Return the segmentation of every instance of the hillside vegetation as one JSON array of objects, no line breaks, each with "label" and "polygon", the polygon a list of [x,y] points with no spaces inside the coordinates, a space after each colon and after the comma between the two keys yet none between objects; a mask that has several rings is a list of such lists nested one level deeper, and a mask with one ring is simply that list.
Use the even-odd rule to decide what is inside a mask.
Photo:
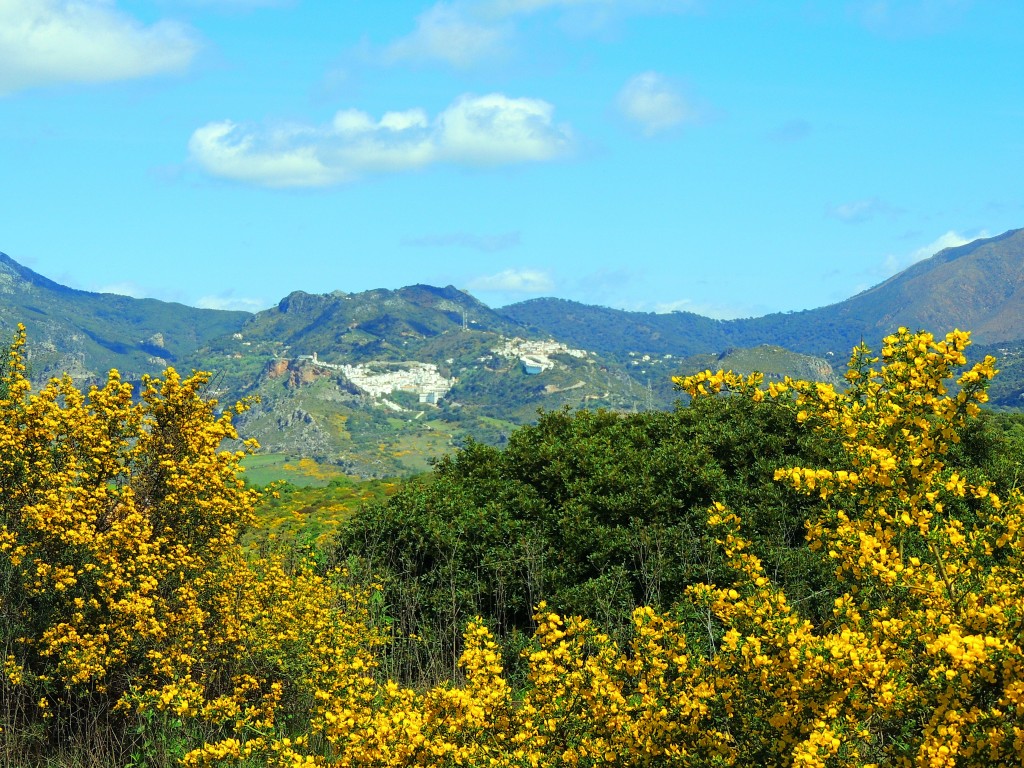
[{"label": "hillside vegetation", "polygon": [[211,340],[234,331],[249,313],[202,309],[151,299],[137,299],[114,294],[100,294],[72,289],[54,282],[19,264],[5,254],[0,253],[0,331],[8,339],[22,322],[27,326],[32,340],[30,375],[38,385],[53,377],[68,373],[78,382],[88,384],[99,382],[111,368],[119,369],[126,381],[138,381],[145,373],[156,374],[171,364],[180,365],[200,347]]},{"label": "hillside vegetation", "polygon": [[841,361],[862,340],[876,338],[895,331],[897,327],[928,328],[944,333],[960,327],[974,329],[976,341],[987,344],[1024,339],[1024,228],[944,250],[908,268],[885,281],[842,302],[824,307],[744,319],[717,321],[684,311],[662,314],[623,311],[546,298],[536,299],[502,308],[503,315],[537,332],[551,334],[572,344],[620,355],[635,351],[657,354],[687,355],[721,353],[724,349],[777,345],[796,352],[818,356],[838,355]]},{"label": "hillside vegetation", "polygon": [[147,381],[140,402],[116,374],[83,397],[67,380],[31,395],[19,336],[0,369],[0,611],[2,759],[7,765],[542,766],[652,765],[787,766],[1012,766],[1024,761],[1024,616],[1024,497],[1019,490],[1020,423],[981,414],[995,360],[966,366],[967,335],[900,332],[886,338],[878,356],[859,346],[846,374],[847,387],[710,370],[676,381],[692,400],[671,414],[556,411],[512,435],[505,451],[471,442],[431,473],[358,510],[328,543],[306,537],[286,547],[242,542],[264,500],[241,480],[241,454],[220,449],[234,434],[231,411],[218,416],[201,376]]},{"label": "hillside vegetation", "polygon": [[[536,422],[538,409],[670,410],[678,397],[670,378],[718,367],[834,383],[841,382],[835,371],[856,343],[888,334],[900,326],[937,329],[974,328],[981,346],[972,362],[994,353],[1004,371],[989,393],[992,406],[1019,409],[1024,388],[1024,302],[1024,229],[944,250],[844,302],[816,309],[725,321],[684,313],[659,314],[621,311],[558,299],[535,299],[494,311],[457,287],[411,286],[358,292],[290,293],[269,309],[254,314],[195,309],[172,303],[81,291],[62,286],[0,254],[0,331],[11,332],[23,320],[29,329],[28,374],[38,388],[54,375],[69,374],[81,387],[103,382],[107,369],[116,368],[137,390],[144,374],[157,375],[170,363],[182,371],[205,370],[212,374],[205,393],[227,404],[255,394],[261,400],[236,421],[241,436],[256,439],[267,453],[295,455],[334,467],[338,474],[371,478],[410,476],[430,469],[426,458],[452,452],[469,440],[503,446],[516,427]],[[389,388],[372,384],[372,377],[405,370],[420,372]],[[527,362],[545,345],[540,366]]]},{"label": "hillside vegetation", "polygon": [[[239,430],[272,452],[304,455],[334,465],[347,474],[379,478],[427,471],[426,458],[450,452],[469,438],[501,446],[515,427],[535,420],[538,408],[580,407],[621,409],[669,406],[673,394],[665,389],[650,393],[624,366],[583,350],[571,350],[558,342],[512,336],[519,329],[462,291],[415,286],[401,290],[327,295],[292,294],[275,309],[257,315],[240,330],[200,350],[197,365],[219,371],[213,392],[225,402],[256,394],[260,402],[239,419]],[[420,371],[420,381],[375,389],[374,378],[411,370]],[[527,349],[545,347],[546,367],[538,374],[527,373],[523,360]],[[672,369],[662,366],[660,380],[667,382]],[[438,396],[424,403],[418,395],[433,392]]]}]

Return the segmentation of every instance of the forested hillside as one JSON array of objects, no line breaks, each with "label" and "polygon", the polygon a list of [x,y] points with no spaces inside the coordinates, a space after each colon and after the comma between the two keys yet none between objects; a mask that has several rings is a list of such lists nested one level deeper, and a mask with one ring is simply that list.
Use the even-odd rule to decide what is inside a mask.
[{"label": "forested hillside", "polygon": [[824,307],[744,319],[717,321],[687,312],[663,314],[633,312],[583,305],[558,299],[536,299],[504,307],[502,314],[540,333],[551,333],[574,344],[622,355],[631,350],[651,353],[685,355],[719,353],[730,347],[754,347],[771,343],[803,354],[837,356],[842,361],[861,340],[880,338],[901,326],[932,329],[943,334],[956,328],[973,330],[977,343],[1005,342],[1024,338],[1024,228],[945,250],[842,302]]},{"label": "forested hillside", "polygon": [[30,349],[31,375],[37,384],[68,372],[76,381],[91,383],[104,377],[109,369],[116,368],[128,379],[137,380],[147,373],[159,373],[166,365],[184,363],[196,349],[213,339],[235,331],[249,313],[194,308],[169,302],[76,290],[59,284],[19,264],[4,253],[0,253],[0,332],[8,339],[20,324],[27,325],[32,341]]}]

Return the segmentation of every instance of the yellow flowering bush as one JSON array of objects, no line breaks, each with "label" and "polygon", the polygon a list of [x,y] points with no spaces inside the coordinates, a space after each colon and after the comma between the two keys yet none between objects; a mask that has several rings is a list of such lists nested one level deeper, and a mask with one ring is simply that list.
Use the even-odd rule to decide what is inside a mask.
[{"label": "yellow flowering bush", "polygon": [[[247,558],[239,544],[240,532],[252,523],[258,494],[245,486],[240,473],[241,451],[222,450],[223,441],[238,439],[231,419],[245,404],[218,414],[217,403],[204,397],[205,373],[184,378],[169,368],[162,379],[144,379],[138,394],[112,370],[105,384],[82,394],[69,379],[55,380],[33,394],[25,373],[23,329],[0,365],[0,650],[3,660],[0,755],[6,761],[75,748],[115,763],[149,742],[147,759],[168,761],[183,754],[188,743],[231,732],[244,740],[251,732],[272,729],[288,718],[299,729],[318,693],[338,684],[336,669],[350,669],[373,643],[366,615],[367,591],[350,586],[343,572],[319,573],[313,565],[277,555]],[[156,731],[173,726],[182,731],[178,743],[152,748]]]},{"label": "yellow flowering bush", "polygon": [[54,380],[34,394],[25,375],[23,328],[0,366],[0,588],[4,592],[0,636],[5,654],[5,697],[30,697],[38,711],[23,710],[23,719],[52,718],[49,738],[66,740],[84,737],[88,718],[115,706],[126,706],[131,693],[186,679],[197,662],[205,655],[216,576],[222,560],[234,551],[239,530],[251,521],[255,494],[238,478],[239,453],[218,450],[223,440],[237,437],[229,414],[215,415],[216,402],[203,399],[204,374],[183,379],[171,368],[162,379],[144,379],[137,402],[131,386],[112,370],[105,384],[82,394],[68,378]]},{"label": "yellow flowering bush", "polygon": [[947,381],[964,364],[969,335],[955,330],[942,340],[904,329],[885,339],[879,359],[862,346],[854,351],[844,392],[820,383],[785,381],[757,394],[749,381],[721,371],[676,382],[693,396],[724,389],[740,396],[792,397],[799,421],[837,436],[847,450],[852,470],[800,467],[779,468],[775,478],[830,502],[819,519],[809,521],[808,541],[831,560],[840,586],[831,620],[818,628],[803,622],[745,552],[737,517],[720,510],[711,521],[726,529],[722,543],[748,575],[744,594],[731,595],[711,588],[695,589],[728,629],[714,663],[722,664],[724,651],[749,655],[765,671],[756,687],[744,662],[726,668],[744,690],[735,700],[759,705],[749,717],[768,727],[762,745],[775,738],[777,752],[760,753],[768,763],[807,765],[1018,765],[1024,757],[1024,711],[1021,707],[1021,608],[1024,595],[1020,533],[1024,515],[1024,498],[1015,490],[1001,500],[981,478],[974,482],[947,467],[944,460],[961,429],[986,400],[985,385],[996,373],[991,357],[961,373],[954,395]]},{"label": "yellow flowering bush", "polygon": [[69,722],[65,703],[71,694],[117,707],[127,716],[182,724],[189,742],[171,755],[190,768],[237,765],[373,767],[430,766],[560,767],[565,766],[1017,766],[1024,763],[1024,573],[1021,562],[1024,498],[1015,488],[1000,495],[981,473],[953,468],[946,459],[985,399],[994,359],[966,368],[967,333],[954,332],[941,339],[903,329],[885,340],[879,356],[855,349],[844,389],[787,379],[764,386],[761,377],[709,371],[675,382],[694,398],[721,395],[776,401],[808,429],[820,431],[842,446],[844,460],[830,467],[780,466],[775,479],[821,500],[820,512],[807,521],[807,546],[830,565],[831,614],[804,615],[757,558],[738,511],[715,503],[708,520],[732,577],[724,583],[691,585],[672,614],[637,608],[627,642],[618,643],[592,621],[536,608],[536,630],[523,651],[524,683],[514,689],[502,665],[502,651],[482,618],[469,622],[455,679],[429,688],[404,687],[380,674],[369,587],[356,587],[342,570],[328,571],[284,554],[248,558],[238,546],[238,533],[251,514],[253,496],[237,479],[237,454],[218,451],[231,426],[200,393],[203,377],[148,382],[138,404],[116,376],[84,397],[61,381],[30,395],[16,344],[1,384],[0,471],[5,490],[0,538],[5,701],[19,695],[21,724]]}]

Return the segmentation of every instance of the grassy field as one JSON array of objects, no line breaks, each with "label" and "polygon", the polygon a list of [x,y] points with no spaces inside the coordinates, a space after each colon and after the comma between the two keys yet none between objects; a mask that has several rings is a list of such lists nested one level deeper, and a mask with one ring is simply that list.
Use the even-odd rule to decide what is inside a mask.
[{"label": "grassy field", "polygon": [[385,498],[399,488],[399,481],[377,480],[355,480],[342,477],[325,486],[308,485],[301,487],[286,483],[266,494],[256,509],[258,520],[257,526],[243,535],[243,544],[248,547],[258,547],[277,543],[305,545],[314,545],[324,551],[329,550],[329,541],[336,529],[365,504]]},{"label": "grassy field", "polygon": [[258,546],[276,541],[295,541],[301,544],[324,544],[337,527],[364,503],[383,497],[395,487],[397,483],[378,480],[366,481],[350,477],[333,465],[320,463],[312,459],[277,453],[247,455],[243,462],[246,481],[251,485],[263,488],[272,486],[256,509],[259,521],[257,527],[243,536],[246,546]]},{"label": "grassy field", "polygon": [[250,485],[262,487],[274,482],[284,481],[298,487],[324,487],[336,480],[345,479],[346,475],[339,469],[329,464],[319,463],[312,459],[278,453],[248,455],[242,462],[245,473],[245,479]]},{"label": "grassy field", "polygon": [[411,474],[417,474],[429,471],[432,465],[431,460],[455,449],[452,443],[452,426],[442,421],[431,421],[423,424],[420,429],[399,434],[390,443],[392,458],[396,459],[404,471]]}]

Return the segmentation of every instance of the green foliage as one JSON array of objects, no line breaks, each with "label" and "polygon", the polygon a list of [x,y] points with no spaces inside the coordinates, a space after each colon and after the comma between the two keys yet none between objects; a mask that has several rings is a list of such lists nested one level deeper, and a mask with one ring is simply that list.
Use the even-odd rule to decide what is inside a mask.
[{"label": "green foliage", "polygon": [[[806,615],[820,622],[830,616],[837,587],[829,560],[805,546],[805,521],[820,512],[820,497],[803,494],[773,479],[776,468],[798,464],[849,470],[838,436],[800,424],[792,401],[725,397],[701,398],[672,412],[555,411],[542,414],[537,424],[513,431],[503,451],[471,440],[460,450],[439,460],[430,475],[406,483],[390,498],[367,505],[339,530],[336,558],[358,560],[366,571],[382,581],[392,634],[389,672],[420,683],[452,674],[460,651],[460,630],[472,615],[485,615],[498,635],[512,645],[533,629],[532,608],[542,599],[559,612],[593,618],[616,638],[625,638],[631,609],[642,604],[667,609],[677,605],[686,587],[696,583],[728,584],[733,577],[706,525],[707,507],[716,501],[743,512],[744,528],[771,578]],[[1002,494],[1018,482],[1024,445],[1024,421],[1013,417],[985,415],[966,424],[947,461],[968,478],[984,478]],[[702,625],[699,615],[678,615],[695,636],[714,640],[715,628]],[[967,501],[953,511],[967,521],[975,512]],[[518,659],[510,653],[505,660],[513,671]]]},{"label": "green foliage", "polygon": [[289,482],[277,484],[264,492],[256,509],[257,525],[242,536],[242,543],[251,549],[274,546],[280,543],[290,547],[297,546],[302,549],[317,551],[327,546],[347,520],[360,509],[370,503],[383,500],[398,489],[398,482],[382,480],[362,480],[340,477],[323,484],[296,485]]},{"label": "green foliage", "polygon": [[764,555],[780,581],[795,583],[795,595],[811,595],[815,580],[806,575],[811,558],[802,546],[804,518],[814,502],[772,481],[774,468],[798,460],[825,462],[829,457],[825,444],[799,429],[791,409],[778,403],[754,403],[737,398],[707,401],[669,413],[655,412],[626,415],[603,411],[559,411],[542,414],[538,424],[514,431],[503,451],[471,441],[460,452],[440,459],[431,476],[405,484],[393,497],[362,509],[339,533],[338,558],[361,557],[366,568],[383,582],[393,624],[395,673],[408,677],[449,675],[459,652],[461,627],[474,613],[489,617],[499,637],[532,630],[532,609],[542,598],[559,611],[593,617],[613,632],[625,632],[631,608],[644,604],[671,607],[688,584],[728,576],[705,524],[707,506],[717,499],[750,511],[749,523],[758,534]]}]

